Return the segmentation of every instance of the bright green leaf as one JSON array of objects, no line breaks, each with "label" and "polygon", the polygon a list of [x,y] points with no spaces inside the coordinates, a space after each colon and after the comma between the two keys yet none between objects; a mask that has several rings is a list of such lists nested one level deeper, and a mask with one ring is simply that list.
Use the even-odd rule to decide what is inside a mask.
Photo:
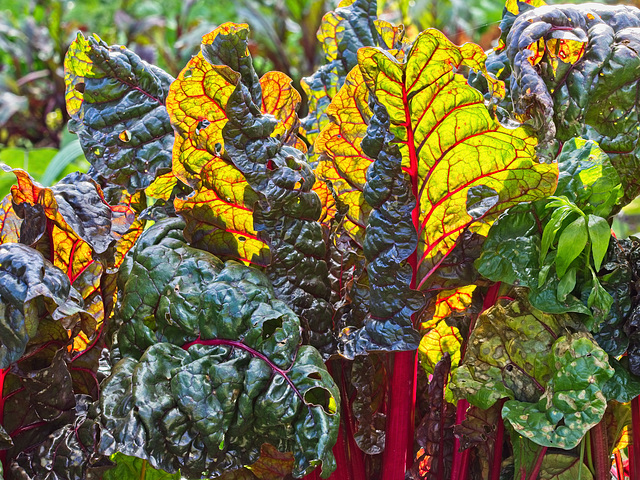
[{"label": "bright green leaf", "polygon": [[598,272],[606,254],[611,236],[611,229],[607,221],[601,217],[589,214],[588,217],[588,226],[589,238],[591,242],[592,252],[595,267],[595,271]]},{"label": "bright green leaf", "polygon": [[559,279],[563,277],[569,266],[582,252],[587,243],[588,238],[588,234],[586,222],[584,216],[580,216],[567,226],[562,232],[559,238],[556,259],[556,268]]}]

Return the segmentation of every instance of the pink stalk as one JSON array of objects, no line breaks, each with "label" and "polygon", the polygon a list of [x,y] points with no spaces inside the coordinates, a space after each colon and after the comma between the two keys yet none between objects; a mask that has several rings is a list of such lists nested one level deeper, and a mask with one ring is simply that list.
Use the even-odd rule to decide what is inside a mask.
[{"label": "pink stalk", "polygon": [[635,479],[640,478],[640,434],[640,397],[637,397],[632,400],[631,405],[632,415],[631,448],[628,448],[630,468],[630,478]]},{"label": "pink stalk", "polygon": [[[460,452],[460,442],[458,438],[455,438],[453,457],[453,465],[451,477],[451,480],[463,480],[467,479],[470,448]],[[469,404],[466,400],[463,399],[458,401],[456,416],[456,425],[460,424],[466,419],[466,415]]]},{"label": "pink stalk", "polygon": [[415,363],[416,350],[394,353],[394,365],[389,390],[389,408],[387,412],[386,439],[383,460],[382,478],[386,480],[404,480],[406,470],[412,463],[415,400],[414,391]]},{"label": "pink stalk", "polygon": [[[9,371],[9,367],[5,369],[0,369],[0,425],[4,428],[4,414],[5,402],[6,398],[4,395],[4,382],[7,375]],[[3,470],[5,473],[5,475],[8,474],[8,466],[6,463],[6,450],[0,450],[0,461],[2,464]]]},{"label": "pink stalk", "polygon": [[341,422],[336,443],[333,448],[333,453],[336,459],[337,467],[333,474],[329,478],[329,480],[353,480],[351,473],[350,464],[348,461],[346,451],[347,447],[344,436],[344,423]]},{"label": "pink stalk", "polygon": [[529,477],[529,480],[537,480],[542,464],[545,455],[547,450],[547,447],[543,447],[540,452]]},{"label": "pink stalk", "polygon": [[595,473],[595,480],[609,480],[610,477],[611,461],[609,454],[608,442],[606,428],[602,420],[591,429],[591,451],[594,463]]}]

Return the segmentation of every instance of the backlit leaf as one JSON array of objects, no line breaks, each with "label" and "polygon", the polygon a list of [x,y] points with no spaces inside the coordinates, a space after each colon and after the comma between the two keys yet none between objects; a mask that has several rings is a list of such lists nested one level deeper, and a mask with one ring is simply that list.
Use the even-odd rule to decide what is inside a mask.
[{"label": "backlit leaf", "polygon": [[582,252],[588,241],[588,234],[586,222],[584,216],[579,216],[563,230],[559,238],[556,259],[556,268],[559,279],[563,277],[569,266]]},{"label": "backlit leaf", "polygon": [[78,135],[87,160],[93,165],[92,173],[98,181],[123,186],[132,193],[146,188],[157,175],[167,172],[171,166],[171,150],[173,143],[173,133],[165,106],[165,100],[173,78],[157,67],[147,64],[132,52],[121,46],[109,46],[95,35],[86,38],[79,32],[77,39],[73,42],[65,59],[65,75],[67,108],[72,118],[70,129]]},{"label": "backlit leaf", "polygon": [[[409,176],[417,203],[414,219],[419,235],[416,265],[418,272],[417,286],[421,287],[442,260],[453,248],[461,232],[466,228],[495,217],[499,213],[519,202],[536,200],[553,192],[557,181],[557,165],[537,164],[534,148],[536,141],[525,128],[507,129],[491,117],[479,92],[467,85],[465,78],[453,71],[455,66],[466,65],[479,70],[484,70],[484,55],[480,47],[469,44],[457,48],[439,32],[428,29],[417,38],[403,64],[378,49],[366,48],[359,51],[359,62],[369,89],[387,109],[391,120],[391,129],[403,155],[403,169]],[[474,210],[474,216],[467,212],[468,197],[481,189],[488,190],[482,208]]]},{"label": "backlit leaf", "polygon": [[0,204],[0,244],[9,243],[15,243],[19,241],[21,220],[16,214],[13,208],[11,195],[7,195]]},{"label": "backlit leaf", "polygon": [[361,143],[366,134],[372,113],[368,105],[369,93],[359,68],[354,68],[347,76],[343,87],[333,99],[326,111],[330,121],[317,138],[314,148],[319,157],[318,165],[315,170],[316,175],[321,179],[330,181],[339,198],[348,208],[345,223],[345,230],[361,245],[364,239],[364,231],[370,209],[362,194],[366,180],[366,172],[372,161],[362,150]]}]

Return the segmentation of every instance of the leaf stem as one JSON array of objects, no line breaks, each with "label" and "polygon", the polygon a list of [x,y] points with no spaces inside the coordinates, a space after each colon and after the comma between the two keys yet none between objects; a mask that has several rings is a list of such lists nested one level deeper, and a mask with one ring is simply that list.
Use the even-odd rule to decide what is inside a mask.
[{"label": "leaf stem", "polygon": [[592,452],[591,431],[587,432],[585,436],[586,444],[587,466],[591,472],[592,476],[595,476],[595,470],[593,464]]},{"label": "leaf stem", "polygon": [[[8,367],[4,369],[0,369],[0,426],[4,427],[4,414],[5,402],[6,398],[4,395],[4,382],[7,375],[11,367]],[[0,461],[2,464],[3,470],[7,476],[8,472],[6,461],[6,456],[7,450],[0,450]]]},{"label": "leaf stem", "polygon": [[591,434],[591,448],[594,461],[595,475],[595,480],[609,480],[610,476],[610,470],[611,464],[609,454],[608,442],[606,434],[606,429],[603,423],[604,420],[594,426],[589,433]]},{"label": "leaf stem", "polygon": [[630,477],[633,479],[639,478],[640,472],[640,397],[635,397],[631,403],[632,419],[631,444],[631,448],[628,449],[630,468]]},{"label": "leaf stem", "polygon": [[241,349],[249,353],[251,356],[259,358],[265,362],[273,371],[282,376],[300,399],[305,403],[306,403],[303,396],[290,378],[285,370],[283,370],[276,365],[267,357],[263,354],[238,341],[223,339],[216,339],[202,340],[199,336],[197,339],[182,346],[183,350],[188,350],[191,346],[196,345],[223,346],[228,346]]},{"label": "leaf stem", "polygon": [[625,480],[624,468],[621,453],[620,451],[616,451],[614,455],[615,459],[617,478],[617,480]]},{"label": "leaf stem", "polygon": [[[460,440],[456,437],[454,442],[453,461],[451,480],[466,480],[468,475],[468,468],[470,448],[460,452]],[[466,418],[467,411],[469,404],[467,400],[462,399],[458,401],[456,416],[456,425],[460,425]]]},{"label": "leaf stem", "polygon": [[542,447],[542,448],[533,467],[533,468],[529,477],[529,480],[537,480],[543,461],[545,455],[547,450],[547,447]]},{"label": "leaf stem", "polygon": [[385,448],[383,456],[382,478],[386,480],[404,480],[406,470],[413,460],[412,455],[413,451],[412,447],[414,424],[415,396],[411,394],[414,390],[414,374],[416,351],[397,352],[393,356],[394,360],[393,371],[389,388],[389,409],[387,413],[387,419]]}]

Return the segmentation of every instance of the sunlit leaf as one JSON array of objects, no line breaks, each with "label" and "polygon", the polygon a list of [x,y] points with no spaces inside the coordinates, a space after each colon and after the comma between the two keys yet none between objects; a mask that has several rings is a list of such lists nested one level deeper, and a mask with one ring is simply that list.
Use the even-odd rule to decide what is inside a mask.
[{"label": "sunlit leaf", "polygon": [[72,120],[69,128],[78,135],[87,160],[93,165],[92,173],[98,181],[123,186],[132,193],[146,188],[158,174],[166,173],[171,167],[171,150],[173,143],[173,133],[165,106],[165,100],[173,78],[157,67],[147,64],[134,53],[121,46],[109,46],[95,35],[86,38],[79,32],[77,39],[73,42],[65,59],[65,75],[67,108]]},{"label": "sunlit leaf", "polygon": [[16,214],[13,208],[11,195],[7,195],[0,204],[0,244],[9,243],[15,243],[19,241],[20,233],[21,219]]},{"label": "sunlit leaf", "polygon": [[370,90],[387,109],[391,120],[391,129],[403,155],[403,169],[410,177],[413,191],[418,203],[414,219],[419,235],[417,254],[418,287],[423,285],[445,256],[453,249],[461,232],[479,222],[485,222],[516,203],[538,199],[553,192],[557,183],[558,166],[537,163],[534,149],[536,141],[525,128],[505,128],[490,116],[481,94],[467,85],[465,78],[454,72],[454,66],[467,65],[482,71],[485,57],[481,49],[471,43],[457,48],[439,32],[429,29],[418,37],[403,64],[379,50],[367,48],[359,52],[360,65]]},{"label": "sunlit leaf", "polygon": [[320,159],[314,173],[321,179],[330,181],[341,202],[347,206],[345,229],[358,243],[362,244],[366,222],[370,208],[365,202],[362,191],[366,182],[366,172],[372,160],[365,155],[361,147],[362,140],[366,135],[372,113],[368,105],[369,93],[359,68],[355,67],[347,76],[344,84],[325,112],[331,120],[317,138],[314,148]]}]

